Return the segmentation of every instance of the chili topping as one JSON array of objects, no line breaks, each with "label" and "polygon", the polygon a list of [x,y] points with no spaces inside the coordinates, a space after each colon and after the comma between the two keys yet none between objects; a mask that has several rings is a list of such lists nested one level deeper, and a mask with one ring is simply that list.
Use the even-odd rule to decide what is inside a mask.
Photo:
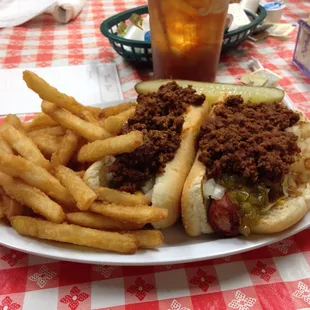
[{"label": "chili topping", "polygon": [[175,154],[181,143],[181,134],[184,121],[184,113],[189,105],[202,105],[205,100],[205,96],[197,94],[195,90],[190,86],[183,88],[179,86],[175,81],[161,86],[157,92],[146,94],[140,94],[137,99],[137,105],[135,115],[129,119],[122,129],[121,134],[125,134],[134,130],[143,131],[144,141],[143,145],[136,149],[134,152],[117,155],[115,161],[111,166],[110,171],[113,175],[111,186],[120,190],[133,193],[138,189],[149,179],[158,173],[164,172],[165,165],[174,158]]},{"label": "chili topping", "polygon": [[223,174],[233,175],[237,175],[244,178],[252,183],[256,183],[273,184],[282,182],[285,175],[289,173],[290,165],[295,161],[295,157],[300,151],[297,142],[298,137],[293,133],[285,131],[288,127],[291,127],[297,123],[299,119],[299,114],[278,103],[268,104],[263,103],[257,104],[244,104],[242,96],[234,95],[227,98],[223,103],[216,106],[214,110],[214,115],[208,117],[202,126],[199,138],[199,147],[201,151],[199,159],[207,167],[207,178],[220,179]]}]

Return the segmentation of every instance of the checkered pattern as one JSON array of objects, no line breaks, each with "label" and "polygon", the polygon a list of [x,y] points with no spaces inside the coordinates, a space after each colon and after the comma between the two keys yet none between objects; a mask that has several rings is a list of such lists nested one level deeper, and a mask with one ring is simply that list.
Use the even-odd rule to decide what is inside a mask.
[{"label": "checkered pattern", "polygon": [[241,310],[272,309],[286,310],[301,309],[310,309],[310,245],[308,241],[309,229],[293,237],[281,241],[264,248],[233,256],[195,263],[159,266],[139,267],[122,267],[102,265],[91,265],[56,261],[26,254],[5,248],[0,246],[0,309],[18,309],[22,307],[24,310],[41,309],[106,309],[112,310],[147,309],[183,310],[192,309],[237,309]]},{"label": "checkered pattern", "polygon": [[[60,309],[108,309],[112,310],[151,309],[179,310],[198,309],[234,309],[245,310],[268,309],[310,309],[310,252],[309,229],[294,236],[264,248],[229,257],[195,263],[148,267],[122,267],[61,262],[26,254],[0,246],[0,310],[20,309],[29,310],[43,309],[47,310]],[[138,81],[148,79],[148,72],[135,69],[113,52],[108,42],[99,32],[99,26],[103,19],[125,9],[144,4],[146,0],[89,0],[86,7],[78,18],[68,25],[59,25],[48,15],[40,16],[22,26],[0,30],[0,68],[37,67],[84,64],[95,61],[100,62],[109,62],[113,61],[117,64],[125,99],[134,96],[133,86]],[[286,41],[268,38],[265,42],[254,43],[247,42],[222,57],[217,80],[224,82],[236,82],[240,76],[248,70],[247,66],[250,55],[256,58],[266,67],[274,71],[283,77],[280,83],[290,97],[294,104],[310,116],[309,104],[310,100],[310,80],[291,63],[297,31]],[[310,11],[310,4],[308,0],[289,0],[285,12],[285,20],[295,22],[301,18],[306,19]],[[33,115],[23,116],[23,120],[29,120]]]}]

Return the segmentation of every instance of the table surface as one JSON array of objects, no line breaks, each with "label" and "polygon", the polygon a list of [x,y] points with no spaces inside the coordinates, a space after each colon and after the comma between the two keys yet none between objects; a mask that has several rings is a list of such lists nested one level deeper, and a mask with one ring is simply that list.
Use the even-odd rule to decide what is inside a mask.
[{"label": "table surface", "polygon": [[[101,265],[90,265],[57,261],[26,254],[0,246],[0,310],[22,309],[28,310],[37,309],[108,309],[112,310],[145,309],[166,309],[177,310],[200,309],[238,309],[242,310],[271,309],[310,309],[310,248],[309,237],[310,229],[292,237],[267,247],[230,257],[196,263],[148,267],[121,267]],[[138,71],[113,52],[108,42],[100,33],[99,26],[103,19],[116,13],[135,6],[145,4],[145,1],[121,0],[89,0],[81,14],[72,22],[66,25],[57,24],[49,15],[42,15],[18,27],[0,30],[0,68],[31,67],[41,67],[85,64],[91,62],[115,62],[118,68],[124,97],[129,98],[135,95],[133,87],[136,82],[149,78],[147,72]],[[291,63],[297,33],[296,29],[285,42],[270,37],[265,41],[257,43],[246,42],[222,57],[218,73],[218,80],[222,82],[236,82],[241,75],[248,71],[248,62],[251,56],[256,58],[266,67],[282,76],[280,83],[296,106],[310,116],[310,80]],[[310,11],[310,0],[290,0],[287,5],[283,21],[296,22],[300,19],[306,19]]]}]

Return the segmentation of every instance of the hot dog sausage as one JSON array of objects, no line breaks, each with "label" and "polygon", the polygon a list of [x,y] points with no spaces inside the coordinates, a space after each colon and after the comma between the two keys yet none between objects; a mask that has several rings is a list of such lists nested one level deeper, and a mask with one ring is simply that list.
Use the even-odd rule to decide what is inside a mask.
[{"label": "hot dog sausage", "polygon": [[229,237],[233,237],[239,235],[240,218],[237,212],[237,208],[226,193],[221,200],[213,200],[210,205],[208,209],[208,220],[210,224],[214,231],[222,236]]}]

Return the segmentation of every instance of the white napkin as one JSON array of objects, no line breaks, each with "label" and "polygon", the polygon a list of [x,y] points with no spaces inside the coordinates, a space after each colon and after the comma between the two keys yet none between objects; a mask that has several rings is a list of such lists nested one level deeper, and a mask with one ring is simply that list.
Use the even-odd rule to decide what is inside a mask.
[{"label": "white napkin", "polygon": [[51,0],[0,0],[0,28],[17,26],[45,12],[52,14],[57,21],[64,23],[66,23],[77,16],[85,5],[85,0],[58,0],[60,1]]},{"label": "white napkin", "polygon": [[51,6],[46,12],[52,14],[54,18],[58,21],[62,23],[67,23],[78,15],[84,6],[86,0],[59,0],[59,1]]}]

